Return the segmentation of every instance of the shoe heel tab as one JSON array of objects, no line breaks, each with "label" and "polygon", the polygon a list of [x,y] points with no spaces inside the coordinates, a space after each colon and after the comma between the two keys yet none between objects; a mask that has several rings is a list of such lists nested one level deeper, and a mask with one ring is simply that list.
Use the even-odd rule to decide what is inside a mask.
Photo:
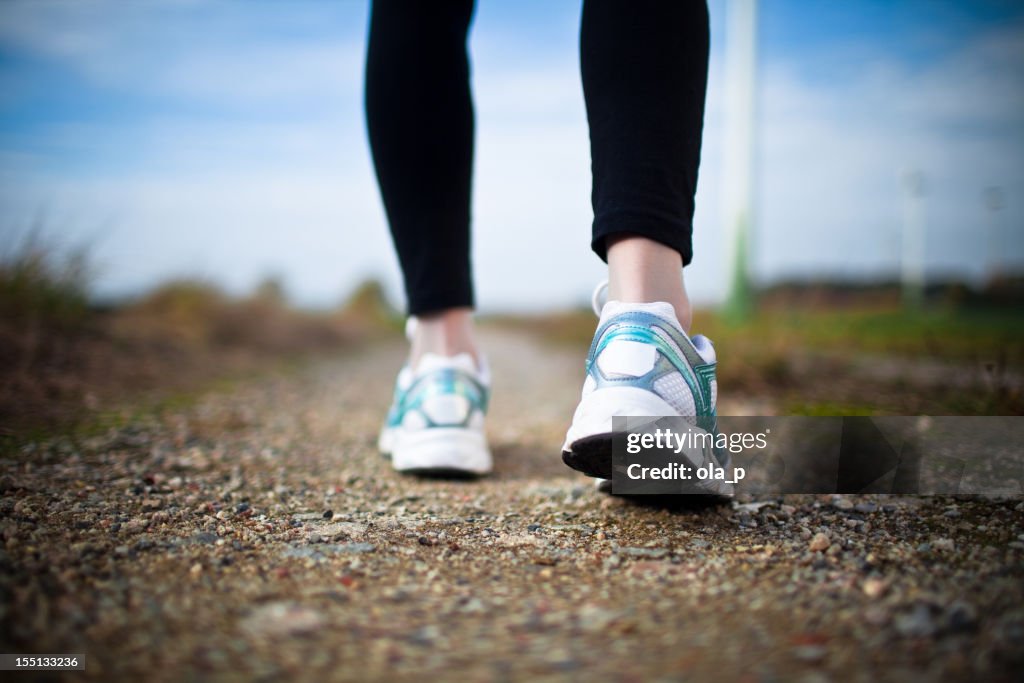
[{"label": "shoe heel tab", "polygon": [[710,339],[703,335],[697,335],[689,337],[690,341],[694,348],[707,364],[711,364],[717,362],[717,355],[713,344]]}]

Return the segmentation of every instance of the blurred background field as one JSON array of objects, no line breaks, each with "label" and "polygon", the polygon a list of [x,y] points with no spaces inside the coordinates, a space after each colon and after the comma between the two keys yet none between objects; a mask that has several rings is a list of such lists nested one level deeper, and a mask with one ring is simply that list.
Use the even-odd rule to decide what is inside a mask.
[{"label": "blurred background field", "polygon": [[97,302],[92,291],[94,271],[86,250],[64,250],[33,232],[0,258],[0,423],[5,436],[18,431],[65,427],[115,409],[122,410],[193,393],[216,382],[259,372],[278,371],[306,358],[347,350],[363,342],[401,328],[396,312],[389,307],[377,282],[364,283],[333,310],[304,311],[289,303],[281,281],[268,279],[246,296],[231,296],[211,281],[175,279],[133,298],[117,302]]},{"label": "blurred background field", "polygon": [[[297,363],[331,354],[352,352],[362,344],[401,336],[402,318],[376,281],[364,282],[335,308],[311,311],[289,303],[283,282],[269,278],[246,296],[230,296],[212,282],[175,279],[127,301],[98,303],[91,291],[93,267],[85,250],[67,251],[33,233],[0,260],[0,423],[6,433],[61,427],[159,401],[185,397],[214,383],[260,372],[279,371]],[[738,324],[712,309],[697,310],[693,329],[712,338],[718,351],[721,394],[743,400],[765,413],[854,415],[859,414],[1024,414],[1024,318],[1020,314],[1024,283],[1004,280],[979,290],[955,283],[930,288],[924,307],[905,310],[898,285],[851,286],[833,283],[791,283],[760,291],[755,314]],[[581,364],[595,327],[594,312],[582,308],[558,313],[483,316],[484,326],[525,331],[552,343],[579,349]]]}]

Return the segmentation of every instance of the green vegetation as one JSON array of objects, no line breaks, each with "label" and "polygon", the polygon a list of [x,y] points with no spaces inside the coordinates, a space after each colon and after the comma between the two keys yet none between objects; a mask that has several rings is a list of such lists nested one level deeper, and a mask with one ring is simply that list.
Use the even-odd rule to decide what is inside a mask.
[{"label": "green vegetation", "polygon": [[774,345],[797,344],[823,350],[863,353],[893,354],[956,361],[985,359],[1020,368],[1024,363],[1024,317],[1011,311],[992,309],[975,310],[949,307],[911,312],[884,308],[828,310],[814,309],[785,309],[780,307],[760,311],[750,322],[737,326],[727,325],[713,313],[699,312],[695,320],[695,329],[727,344],[757,335],[761,340]]},{"label": "green vegetation", "polygon": [[[923,414],[1024,414],[1021,386],[1024,369],[1024,318],[1013,308],[940,306],[906,313],[897,304],[849,300],[840,305],[824,305],[806,301],[787,301],[776,297],[739,324],[711,310],[697,311],[692,329],[713,339],[719,358],[719,381],[724,396],[768,398],[782,413],[816,415]],[[553,342],[587,348],[597,323],[590,311],[578,310],[570,313],[522,318],[495,318],[495,324],[523,326]]]}]

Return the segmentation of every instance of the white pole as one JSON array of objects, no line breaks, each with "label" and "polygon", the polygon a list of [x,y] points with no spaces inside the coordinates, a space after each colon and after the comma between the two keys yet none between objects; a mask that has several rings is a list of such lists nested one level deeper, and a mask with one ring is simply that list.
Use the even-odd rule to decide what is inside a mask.
[{"label": "white pole", "polygon": [[1002,188],[994,186],[987,188],[984,192],[984,202],[987,210],[989,221],[988,229],[989,235],[989,253],[988,276],[990,280],[994,280],[1002,274],[1005,255],[1003,251],[1007,246],[1003,244],[1000,215],[1005,203]]},{"label": "white pole", "polygon": [[925,214],[925,201],[926,187],[924,174],[918,170],[911,170],[903,173],[904,203],[904,215],[902,241],[902,284],[904,303],[915,308],[922,303],[924,286]]},{"label": "white pole", "polygon": [[727,272],[731,272],[726,307],[727,313],[736,318],[746,317],[751,306],[749,255],[751,229],[754,222],[755,105],[757,53],[757,0],[727,0],[725,72],[725,130],[722,188],[722,208],[726,239]]}]

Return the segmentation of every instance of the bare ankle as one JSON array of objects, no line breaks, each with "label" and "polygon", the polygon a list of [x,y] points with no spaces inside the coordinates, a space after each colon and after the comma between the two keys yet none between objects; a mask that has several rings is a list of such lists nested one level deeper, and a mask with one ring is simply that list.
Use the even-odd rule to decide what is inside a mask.
[{"label": "bare ankle", "polygon": [[472,310],[468,308],[455,308],[416,317],[417,324],[411,342],[410,362],[414,367],[425,353],[431,353],[444,356],[453,356],[463,353],[469,353],[479,365],[479,353],[475,338],[472,314]]},{"label": "bare ankle", "polygon": [[607,256],[609,271],[609,298],[628,303],[645,303],[660,301],[669,302],[675,310],[676,316],[685,331],[689,332],[692,321],[692,308],[685,289],[681,256],[675,249],[650,239],[636,235],[625,233],[609,237]]}]

